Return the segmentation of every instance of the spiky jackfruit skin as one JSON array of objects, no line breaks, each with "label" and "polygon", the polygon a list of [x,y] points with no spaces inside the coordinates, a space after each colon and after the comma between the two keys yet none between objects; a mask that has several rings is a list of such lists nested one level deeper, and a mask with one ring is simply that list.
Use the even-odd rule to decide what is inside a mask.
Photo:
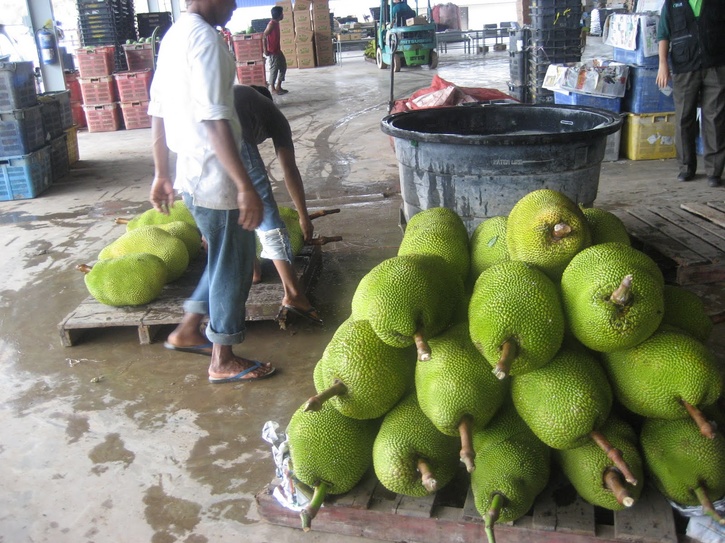
[{"label": "spiky jackfruit skin", "polygon": [[510,260],[508,249],[506,243],[506,229],[507,217],[503,216],[495,216],[485,220],[478,225],[472,234],[470,240],[471,262],[471,279],[472,284],[484,270],[496,264]]},{"label": "spiky jackfruit skin", "polygon": [[181,240],[185,245],[189,254],[190,260],[197,257],[201,248],[201,234],[197,228],[184,221],[176,221],[156,226],[164,230],[173,236]]},{"label": "spiky jackfruit skin", "polygon": [[669,499],[681,505],[701,505],[693,490],[701,485],[711,502],[725,497],[725,439],[720,431],[716,433],[713,440],[701,435],[697,424],[688,418],[675,420],[646,419],[639,437],[647,470],[656,487]]},{"label": "spiky jackfruit skin", "polygon": [[[509,214],[507,222],[506,242],[511,259],[524,261],[536,266],[547,274],[553,281],[558,281],[564,269],[575,255],[591,244],[591,237],[586,219],[578,206],[562,193],[548,189],[540,189],[527,194],[516,203]],[[564,237],[559,238],[554,235],[556,225],[565,224],[572,230]]]},{"label": "spiky jackfruit skin", "polygon": [[561,345],[564,334],[564,316],[557,288],[549,278],[536,268],[521,261],[508,261],[488,268],[478,277],[469,304],[469,332],[474,345],[494,367],[501,356],[501,348],[505,341],[514,340],[516,344],[516,357],[509,372],[510,376],[521,375],[545,365],[556,353]]},{"label": "spiky jackfruit skin", "polygon": [[476,453],[477,465],[476,469],[471,475],[471,487],[477,509],[483,517],[490,510],[495,494],[501,494],[505,499],[497,522],[511,522],[521,517],[529,511],[538,495],[547,485],[550,475],[550,449],[535,436],[518,415],[512,405],[507,402],[495,416],[487,427],[476,429],[473,434],[473,445]]},{"label": "spiky jackfruit skin", "polygon": [[169,214],[167,215],[152,209],[147,210],[140,215],[130,220],[126,226],[126,230],[129,231],[142,226],[148,226],[164,224],[177,221],[182,221],[187,223],[197,229],[196,222],[191,213],[183,201],[176,201],[169,209]]},{"label": "spiky jackfruit skin", "polygon": [[449,267],[442,258],[430,255],[404,255],[390,258],[375,266],[359,283],[352,300],[352,319],[357,320],[368,320],[378,337],[392,347],[406,347],[414,343],[413,335],[419,330],[427,338],[434,337],[449,325],[457,315],[464,298],[463,283],[457,275],[451,273]]},{"label": "spiky jackfruit skin", "polygon": [[331,405],[325,402],[320,411],[304,412],[304,405],[297,409],[293,415],[286,430],[288,438],[293,473],[301,482],[309,486],[317,486],[321,481],[330,484],[328,494],[341,494],[349,491],[359,482],[372,463],[372,447],[380,424],[379,420],[359,420],[344,416]]},{"label": "spiky jackfruit skin", "polygon": [[682,287],[671,285],[664,285],[664,314],[662,323],[674,326],[691,335],[696,339],[704,343],[708,340],[713,328],[713,321],[707,314],[704,304],[698,295]]},{"label": "spiky jackfruit skin", "polygon": [[[592,440],[578,447],[565,450],[554,450],[554,457],[580,496],[590,504],[615,511],[625,509],[625,505],[619,503],[613,493],[604,483],[604,477],[607,471],[616,468],[605,452]],[[643,462],[637,446],[638,438],[635,432],[629,425],[611,415],[599,430],[613,446],[621,452],[623,459],[627,464],[640,485],[630,485],[621,476],[621,481],[632,499],[637,500],[641,495],[643,484]]]},{"label": "spiky jackfruit skin", "polygon": [[630,349],[603,354],[602,359],[615,396],[628,410],[645,417],[668,419],[686,418],[689,414],[682,404],[683,400],[694,406],[707,406],[718,400],[722,390],[722,381],[713,354],[702,344],[687,334],[674,329],[662,328],[645,341]]},{"label": "spiky jackfruit skin", "polygon": [[189,260],[189,255],[184,243],[167,232],[155,226],[140,226],[125,233],[109,245],[102,249],[98,256],[99,261],[135,253],[149,253],[159,257],[165,264],[167,268],[167,282],[174,281],[182,275],[188,266]]},{"label": "spiky jackfruit skin", "polygon": [[610,413],[612,405],[612,392],[604,372],[596,358],[584,350],[562,348],[550,362],[541,368],[512,379],[511,394],[516,410],[536,436],[549,446],[558,449],[567,449],[580,446],[590,439],[590,433],[603,425]]},{"label": "spiky jackfruit skin", "polygon": [[[647,339],[660,325],[664,312],[664,281],[661,273],[654,262],[642,252],[621,243],[605,243],[587,248],[574,257],[563,273],[561,283],[562,301],[570,330],[581,343],[592,350],[606,352],[630,348]],[[632,276],[630,301],[624,305],[614,303],[610,298],[628,274]]]},{"label": "spiky jackfruit skin", "polygon": [[438,489],[443,488],[455,475],[459,462],[459,439],[440,433],[421,410],[415,393],[411,392],[392,409],[384,417],[373,447],[373,462],[374,470],[380,482],[390,491],[408,496],[421,497],[431,493],[421,483],[421,475],[418,471],[418,459],[426,460],[438,484]]},{"label": "spiky jackfruit skin", "polygon": [[586,219],[591,235],[591,244],[594,245],[611,242],[619,242],[630,246],[630,239],[624,223],[615,214],[599,208],[581,208]]},{"label": "spiky jackfruit skin", "polygon": [[146,253],[135,253],[106,260],[99,260],[84,277],[85,283],[91,295],[102,304],[113,306],[137,306],[151,302],[159,296],[166,281],[167,269],[163,261],[157,256]]},{"label": "spiky jackfruit skin", "polygon": [[279,206],[280,217],[285,224],[288,234],[293,255],[298,256],[304,247],[304,235],[301,227],[299,223],[299,215],[295,209],[283,206]]},{"label": "spiky jackfruit skin", "polygon": [[469,335],[467,323],[458,323],[429,341],[431,352],[431,359],[417,364],[415,370],[415,387],[421,409],[440,432],[452,436],[459,436],[459,423],[466,416],[471,417],[473,424],[479,426],[485,426],[491,419],[504,401],[508,393],[508,382],[497,379],[490,370],[490,365],[474,346]]},{"label": "spiky jackfruit skin", "polygon": [[455,211],[444,207],[437,207],[421,211],[412,216],[407,225],[398,252],[399,256],[411,254],[433,255],[441,257],[451,268],[453,272],[459,274],[464,282],[468,276],[470,265],[470,254],[468,233],[462,220]]},{"label": "spiky jackfruit skin", "polygon": [[347,393],[327,400],[337,409],[346,416],[358,419],[372,419],[381,417],[391,409],[413,385],[416,359],[416,350],[412,347],[400,348],[392,347],[381,341],[373,330],[368,321],[347,319],[337,330],[328,344],[314,371],[314,383],[318,393],[332,386],[335,379],[341,380],[348,388]]}]

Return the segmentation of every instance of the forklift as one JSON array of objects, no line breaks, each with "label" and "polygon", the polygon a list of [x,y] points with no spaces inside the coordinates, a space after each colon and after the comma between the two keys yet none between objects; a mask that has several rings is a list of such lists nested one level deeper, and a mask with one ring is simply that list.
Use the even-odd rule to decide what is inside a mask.
[{"label": "forklift", "polygon": [[[379,69],[385,69],[392,65],[393,72],[399,72],[403,66],[427,66],[431,69],[435,69],[438,64],[436,25],[432,20],[430,0],[428,0],[427,13],[428,23],[409,26],[394,26],[392,14],[393,1],[381,0],[380,4],[379,19],[375,33],[376,62]],[[415,12],[418,13],[418,0],[416,0]]]}]

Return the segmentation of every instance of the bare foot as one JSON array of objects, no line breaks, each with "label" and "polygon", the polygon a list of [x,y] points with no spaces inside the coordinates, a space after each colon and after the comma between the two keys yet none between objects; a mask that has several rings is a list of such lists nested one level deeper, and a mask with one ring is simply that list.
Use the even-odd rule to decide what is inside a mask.
[{"label": "bare foot", "polygon": [[261,379],[270,376],[275,372],[275,368],[269,363],[264,363],[250,360],[240,357],[234,356],[230,359],[226,360],[223,364],[218,361],[212,361],[208,371],[210,381],[218,383],[221,382],[246,381]]},{"label": "bare foot", "polygon": [[257,284],[261,282],[262,282],[262,268],[259,259],[255,258],[254,263],[254,268],[252,282],[253,284]]}]

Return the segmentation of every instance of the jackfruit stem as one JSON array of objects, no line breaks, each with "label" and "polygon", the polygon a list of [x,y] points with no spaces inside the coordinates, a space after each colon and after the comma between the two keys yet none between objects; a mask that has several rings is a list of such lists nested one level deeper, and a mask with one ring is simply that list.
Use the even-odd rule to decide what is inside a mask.
[{"label": "jackfruit stem", "polygon": [[623,306],[628,305],[631,301],[631,295],[632,275],[626,275],[622,280],[618,288],[611,294],[610,299],[611,302],[617,305]]},{"label": "jackfruit stem", "polygon": [[495,493],[492,500],[491,506],[484,516],[485,530],[489,543],[495,543],[495,537],[493,527],[500,515],[501,508],[504,507],[506,498],[501,493]]},{"label": "jackfruit stem", "polygon": [[116,223],[114,224],[127,224],[129,223],[131,219],[125,218],[116,218],[114,222]]},{"label": "jackfruit stem", "polygon": [[508,376],[513,362],[517,355],[517,345],[515,341],[511,339],[508,339],[500,346],[501,354],[499,359],[492,371],[497,378],[501,380]]},{"label": "jackfruit stem", "polygon": [[417,349],[417,359],[420,361],[429,361],[431,357],[431,353],[430,348],[423,336],[422,331],[418,330],[413,336],[414,341]]},{"label": "jackfruit stem", "polygon": [[79,264],[81,265],[77,265],[75,269],[86,274],[90,272],[92,268],[93,267],[86,264]]},{"label": "jackfruit stem", "polygon": [[342,241],[343,238],[340,236],[329,236],[327,237],[323,236],[315,238],[305,241],[305,245],[311,245],[315,246],[319,245],[320,246],[332,242]]},{"label": "jackfruit stem", "polygon": [[637,486],[637,480],[631,471],[628,465],[624,460],[621,451],[613,447],[604,435],[598,431],[591,431],[590,436],[595,442],[607,455],[607,456],[620,471],[627,482],[634,486]]},{"label": "jackfruit stem", "polygon": [[725,525],[725,519],[717,511],[714,507],[711,501],[707,495],[706,489],[702,486],[697,486],[693,491],[700,502],[704,513],[709,516],[719,524],[721,525]]},{"label": "jackfruit stem", "polygon": [[310,220],[313,220],[330,214],[339,213],[341,209],[337,208],[335,209],[329,209],[319,210],[308,215]]},{"label": "jackfruit stem", "polygon": [[695,422],[698,426],[702,435],[709,439],[715,439],[715,431],[713,427],[698,408],[681,399],[680,401],[687,411],[689,415]]},{"label": "jackfruit stem", "polygon": [[631,496],[621,480],[621,475],[616,469],[606,469],[604,476],[604,482],[606,487],[612,492],[618,503],[626,507],[630,507],[634,504],[634,500]]},{"label": "jackfruit stem", "polygon": [[300,517],[303,531],[308,532],[311,527],[311,522],[315,517],[323,503],[328,491],[329,484],[321,481],[315,488],[312,498],[305,508],[300,513]]},{"label": "jackfruit stem", "polygon": [[572,227],[565,223],[559,223],[553,226],[552,237],[556,240],[562,239],[570,235],[572,231]]},{"label": "jackfruit stem", "polygon": [[434,476],[426,460],[419,458],[417,462],[417,469],[421,474],[421,482],[425,489],[432,493],[438,490],[437,481]]},{"label": "jackfruit stem", "polygon": [[335,379],[330,387],[326,389],[314,396],[310,397],[306,403],[304,410],[305,412],[316,411],[320,411],[323,403],[333,397],[345,394],[348,390],[347,386],[339,379]]},{"label": "jackfruit stem", "polygon": [[458,428],[462,445],[460,453],[460,458],[466,467],[468,473],[472,473],[475,469],[475,465],[474,461],[476,454],[473,448],[472,439],[472,418],[469,416],[464,416],[461,420]]}]

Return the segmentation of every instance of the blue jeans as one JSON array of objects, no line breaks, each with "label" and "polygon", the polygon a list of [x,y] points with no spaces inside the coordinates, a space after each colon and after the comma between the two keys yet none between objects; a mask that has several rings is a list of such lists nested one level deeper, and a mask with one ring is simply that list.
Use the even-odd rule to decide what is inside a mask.
[{"label": "blue jeans", "polygon": [[255,241],[254,232],[245,230],[238,224],[239,210],[215,210],[194,206],[190,194],[183,193],[183,198],[207,243],[207,264],[196,288],[190,298],[184,302],[184,310],[189,313],[209,315],[209,323],[205,333],[212,343],[222,345],[233,345],[243,342],[245,335],[245,305],[252,282]]},{"label": "blue jeans", "polygon": [[280,215],[264,163],[259,153],[257,146],[246,142],[242,142],[241,149],[241,158],[255,189],[263,203],[264,208],[262,221],[257,228],[257,232],[262,248],[261,257],[276,260],[285,260],[291,263],[294,259],[285,224]]}]

